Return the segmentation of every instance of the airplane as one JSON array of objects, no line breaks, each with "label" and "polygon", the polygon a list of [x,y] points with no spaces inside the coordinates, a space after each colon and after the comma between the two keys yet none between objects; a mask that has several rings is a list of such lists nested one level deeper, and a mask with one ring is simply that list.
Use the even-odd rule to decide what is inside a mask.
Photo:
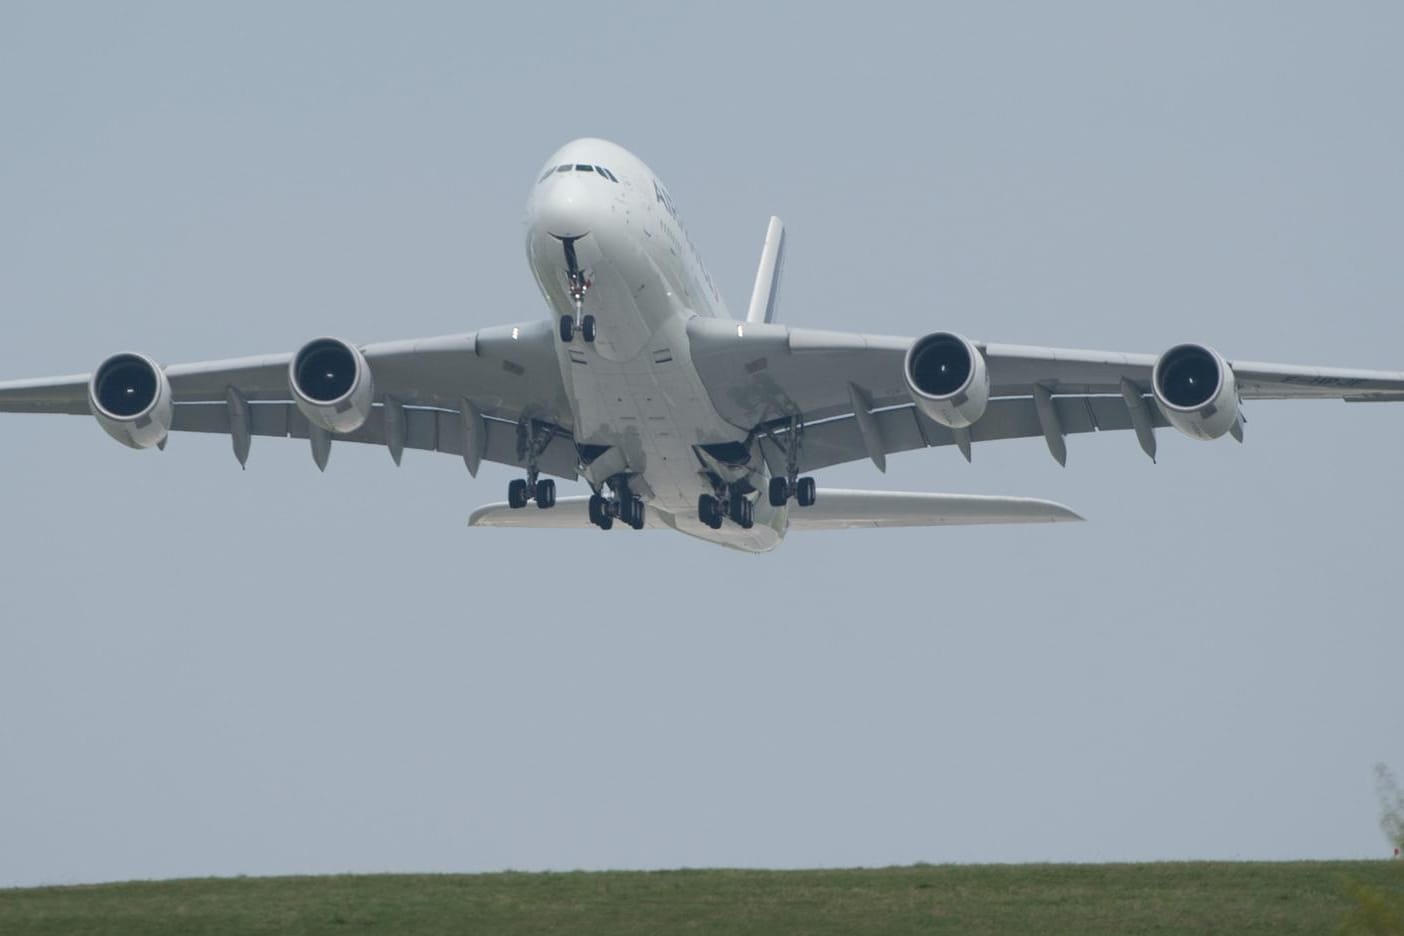
[{"label": "airplane", "polygon": [[[1128,429],[1154,461],[1157,428],[1171,427],[1195,439],[1243,438],[1243,400],[1328,398],[1352,401],[1404,401],[1404,373],[1231,362],[1208,345],[1189,343],[1152,355],[986,343],[944,330],[912,339],[784,326],[776,320],[785,245],[784,226],[771,217],[745,318],[732,318],[662,181],[641,160],[615,143],[587,138],[566,143],[537,173],[526,207],[526,255],[551,317],[448,336],[359,345],[334,337],[315,338],[294,352],[162,367],[145,355],[128,351],[105,358],[91,374],[0,383],[0,411],[91,415],[108,435],[133,449],[165,448],[171,432],[227,433],[240,466],[246,465],[253,436],[307,438],[316,467],[325,471],[333,440],[383,445],[398,466],[406,448],[460,455],[474,477],[484,459],[523,470],[508,486],[507,499],[472,512],[472,526],[555,528],[667,528],[750,553],[773,550],[790,530],[1074,521],[1082,518],[1063,505],[1029,498],[818,489],[811,472],[864,458],[884,472],[888,455],[933,446],[955,446],[969,462],[975,443],[1041,436],[1054,459],[1066,465],[1066,435]],[[591,494],[557,499],[555,478],[585,481]]]}]

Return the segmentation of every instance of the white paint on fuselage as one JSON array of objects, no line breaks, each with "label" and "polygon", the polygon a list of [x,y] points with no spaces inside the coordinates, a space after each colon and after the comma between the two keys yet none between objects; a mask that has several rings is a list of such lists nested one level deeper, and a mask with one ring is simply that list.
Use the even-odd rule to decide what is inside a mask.
[{"label": "white paint on fuselage", "polygon": [[[749,531],[728,520],[715,532],[697,520],[698,497],[712,491],[694,445],[744,441],[748,432],[721,419],[692,363],[685,323],[693,316],[731,317],[678,216],[670,194],[644,163],[623,148],[603,140],[583,139],[566,144],[541,168],[527,205],[527,253],[532,272],[556,318],[578,314],[569,291],[563,237],[573,238],[578,264],[591,280],[579,314],[595,315],[599,337],[587,344],[578,334],[570,344],[558,341],[557,356],[572,409],[575,442],[613,447],[586,470],[585,477],[596,488],[617,472],[629,473],[633,487],[666,523],[690,535],[753,552],[776,547],[788,524],[786,508],[772,508],[766,497],[753,495],[755,524]],[[758,450],[752,460],[752,484],[761,492],[768,475]],[[592,171],[575,171],[575,165],[606,168],[618,182]]]}]

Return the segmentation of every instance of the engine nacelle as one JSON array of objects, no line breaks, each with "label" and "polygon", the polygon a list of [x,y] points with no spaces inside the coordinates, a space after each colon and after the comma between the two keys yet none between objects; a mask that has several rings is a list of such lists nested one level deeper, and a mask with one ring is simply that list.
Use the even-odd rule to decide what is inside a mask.
[{"label": "engine nacelle", "polygon": [[1206,347],[1193,344],[1182,344],[1167,351],[1159,357],[1153,369],[1152,380],[1153,393],[1168,421],[1183,434],[1199,440],[1216,440],[1230,431],[1239,418],[1239,403],[1236,382],[1232,369],[1218,353]]},{"label": "engine nacelle", "polygon": [[146,449],[163,443],[167,437],[172,423],[173,399],[171,387],[163,370],[147,357],[133,353],[119,353],[104,360],[94,372],[88,384],[88,399],[90,410],[104,431],[121,443],[135,449]]},{"label": "engine nacelle", "polygon": [[370,368],[360,350],[338,338],[320,338],[307,343],[294,356],[289,369],[290,388],[298,408],[313,425],[334,433],[350,433],[361,427],[371,413],[374,392]]},{"label": "engine nacelle", "polygon": [[918,409],[934,421],[949,428],[967,428],[979,419],[985,411],[989,400],[989,375],[984,358],[970,341],[954,333],[935,333],[919,339],[909,348],[904,361],[904,375],[910,394]]}]

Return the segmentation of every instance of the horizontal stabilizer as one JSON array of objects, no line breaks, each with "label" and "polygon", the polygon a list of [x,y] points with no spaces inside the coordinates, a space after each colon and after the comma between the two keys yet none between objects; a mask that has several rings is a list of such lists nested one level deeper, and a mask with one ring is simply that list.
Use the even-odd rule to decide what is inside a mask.
[{"label": "horizontal stabilizer", "polygon": [[812,506],[792,508],[789,513],[791,531],[832,529],[1055,522],[1078,521],[1084,519],[1065,506],[1049,501],[1026,498],[929,493],[837,490],[820,487],[816,502]]},{"label": "horizontal stabilizer", "polygon": [[[473,511],[468,520],[468,526],[552,529],[590,529],[594,527],[589,518],[589,496],[560,497],[550,509],[540,509],[533,504],[522,508],[512,509],[505,501],[482,506]],[[645,504],[645,528],[666,528],[654,508]]]}]

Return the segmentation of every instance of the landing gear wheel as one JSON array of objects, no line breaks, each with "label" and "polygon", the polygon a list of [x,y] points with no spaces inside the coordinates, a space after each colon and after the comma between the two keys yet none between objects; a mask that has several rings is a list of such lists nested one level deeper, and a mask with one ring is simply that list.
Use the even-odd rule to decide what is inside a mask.
[{"label": "landing gear wheel", "polygon": [[638,530],[644,527],[644,506],[642,500],[637,497],[629,497],[619,502],[619,518],[634,529]]},{"label": "landing gear wheel", "polygon": [[525,507],[528,500],[527,483],[525,479],[516,479],[509,482],[508,495],[508,504],[510,508],[517,509]]},{"label": "landing gear wheel", "polygon": [[599,527],[603,530],[610,530],[613,525],[614,519],[607,515],[603,515],[598,522]]},{"label": "landing gear wheel", "polygon": [[556,501],[555,480],[544,479],[537,482],[535,490],[535,498],[538,508],[545,509],[553,507]]},{"label": "landing gear wheel", "polygon": [[731,494],[728,505],[728,514],[731,519],[741,525],[745,513],[745,509],[748,503],[743,494],[738,491]]},{"label": "landing gear wheel", "polygon": [[573,317],[569,315],[565,315],[561,317],[559,324],[559,332],[560,338],[563,343],[570,343],[573,339],[575,327],[575,322]]},{"label": "landing gear wheel", "polygon": [[811,477],[803,477],[798,480],[796,487],[796,498],[798,503],[802,508],[811,506],[816,502],[817,492],[815,480]]},{"label": "landing gear wheel", "polygon": [[753,508],[751,502],[744,497],[740,492],[735,492],[731,495],[728,514],[732,520],[744,529],[750,529],[753,525]]},{"label": "landing gear wheel", "polygon": [[593,343],[597,335],[597,327],[595,315],[585,315],[581,321],[581,332],[583,339],[586,343]]},{"label": "landing gear wheel", "polygon": [[772,507],[783,507],[787,503],[789,492],[787,479],[780,477],[771,477],[769,484],[769,502]]},{"label": "landing gear wheel", "polygon": [[699,521],[713,530],[720,528],[724,519],[721,504],[716,497],[710,494],[704,494],[699,497],[698,506]]},{"label": "landing gear wheel", "polygon": [[602,521],[608,518],[605,508],[606,503],[605,498],[597,494],[595,494],[590,497],[588,504],[588,514],[590,522],[595,525],[605,528]]}]

